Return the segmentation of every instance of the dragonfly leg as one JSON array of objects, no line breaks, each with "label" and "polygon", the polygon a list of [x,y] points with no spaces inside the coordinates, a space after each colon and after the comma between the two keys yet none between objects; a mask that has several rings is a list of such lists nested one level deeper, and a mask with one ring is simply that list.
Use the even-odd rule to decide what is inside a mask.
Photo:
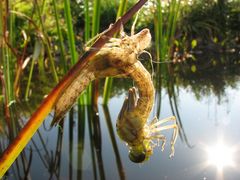
[{"label": "dragonfly leg", "polygon": [[131,111],[136,107],[137,99],[137,97],[136,88],[134,87],[129,89],[128,100],[128,110]]},{"label": "dragonfly leg", "polygon": [[153,141],[155,138],[157,141],[157,146],[160,146],[160,141],[162,141],[161,147],[161,151],[164,151],[164,149],[166,142],[166,137],[163,135],[155,135],[151,137]]},{"label": "dragonfly leg", "polygon": [[[171,140],[171,152],[170,157],[173,157],[174,156],[175,148],[174,150],[174,145],[175,145],[178,134],[178,125],[176,124],[176,120],[175,116],[171,116],[171,117],[166,118],[156,122],[156,123],[151,124],[150,127],[152,133],[159,133],[164,130],[173,129],[173,134]],[[174,124],[168,125],[166,125],[160,126],[164,123],[171,122],[169,121],[174,121]]]}]

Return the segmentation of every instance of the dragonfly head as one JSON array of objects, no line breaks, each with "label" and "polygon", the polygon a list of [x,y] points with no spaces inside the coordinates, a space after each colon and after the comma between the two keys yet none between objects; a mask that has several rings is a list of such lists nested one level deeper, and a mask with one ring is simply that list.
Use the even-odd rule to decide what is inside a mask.
[{"label": "dragonfly head", "polygon": [[141,144],[132,146],[129,146],[130,148],[129,154],[129,158],[132,162],[137,163],[143,163],[145,161],[149,160],[149,159],[153,152],[152,146],[150,145],[150,141],[146,140],[144,140]]}]

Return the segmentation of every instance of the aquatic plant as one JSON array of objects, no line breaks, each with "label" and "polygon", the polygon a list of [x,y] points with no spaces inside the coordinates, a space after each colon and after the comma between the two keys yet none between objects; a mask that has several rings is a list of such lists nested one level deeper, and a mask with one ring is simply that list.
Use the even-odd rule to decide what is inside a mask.
[{"label": "aquatic plant", "polygon": [[[105,80],[103,95],[103,104],[107,105],[106,104],[108,103],[110,96],[110,95],[112,88],[113,78],[109,77],[108,76]],[[127,5],[127,0],[121,0],[120,3],[117,14],[116,19],[117,19],[123,15],[126,9]]]}]

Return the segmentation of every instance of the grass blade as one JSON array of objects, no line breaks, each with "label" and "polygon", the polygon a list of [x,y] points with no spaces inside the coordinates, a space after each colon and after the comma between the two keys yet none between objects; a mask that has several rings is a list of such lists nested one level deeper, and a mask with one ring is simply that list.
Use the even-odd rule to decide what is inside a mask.
[{"label": "grass blade", "polygon": [[56,0],[52,0],[54,10],[54,14],[56,22],[57,31],[59,44],[60,48],[60,54],[62,65],[63,68],[65,73],[67,72],[67,65],[65,57],[65,52],[64,48],[62,32],[60,28],[60,26],[58,14],[56,2]]},{"label": "grass blade", "polygon": [[77,59],[77,54],[75,45],[75,41],[73,28],[72,19],[70,4],[70,1],[68,0],[64,0],[64,6],[65,18],[67,25],[67,29],[68,41],[70,50],[71,58],[71,64],[74,65],[76,63]]},{"label": "grass blade", "polygon": [[[103,103],[105,106],[108,102],[110,97],[113,81],[113,78],[109,77],[108,76],[105,80],[103,95]],[[117,19],[122,16],[122,15],[125,11],[127,6],[127,2],[129,1],[125,0],[121,0],[118,10],[117,16],[116,19]]]}]

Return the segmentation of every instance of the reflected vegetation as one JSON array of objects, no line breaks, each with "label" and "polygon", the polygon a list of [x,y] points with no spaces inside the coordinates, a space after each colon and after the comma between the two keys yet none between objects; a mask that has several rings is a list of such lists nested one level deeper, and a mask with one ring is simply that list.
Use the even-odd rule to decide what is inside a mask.
[{"label": "reflected vegetation", "polygon": [[[185,88],[190,88],[195,95],[198,100],[203,96],[208,96],[213,93],[214,95],[218,97],[219,101],[224,97],[226,87],[236,88],[239,79],[240,71],[240,63],[239,48],[234,50],[234,52],[221,54],[213,53],[208,50],[204,51],[199,54],[194,55],[197,60],[191,60],[184,63],[177,67],[177,80],[178,84],[179,84]],[[195,72],[192,71],[192,67],[195,67]]]},{"label": "reflected vegetation", "polygon": [[[64,120],[56,128],[50,128],[50,123],[53,115],[50,115],[15,162],[6,175],[7,179],[39,179],[43,178],[52,179],[109,179],[113,175],[121,179],[127,179],[129,162],[124,156],[128,156],[123,152],[127,149],[119,139],[116,133],[115,125],[116,119],[116,112],[111,109],[111,106],[103,106],[99,104],[98,106],[87,106],[75,105]],[[239,56],[235,53],[225,54],[218,59],[214,56],[204,56],[204,52],[200,55],[196,54],[197,61],[186,61],[182,63],[167,65],[169,74],[166,76],[154,76],[154,82],[156,90],[155,105],[153,112],[158,118],[162,119],[162,98],[167,96],[171,113],[177,117],[177,123],[180,127],[179,131],[181,143],[189,148],[195,150],[194,143],[189,141],[188,132],[184,131],[186,123],[182,117],[185,113],[179,109],[180,89],[185,89],[196,96],[196,102],[205,97],[210,96],[218,97],[219,103],[225,98],[227,87],[237,88],[239,81]],[[18,131],[22,128],[28,118],[38,105],[44,95],[44,91],[40,93],[36,91],[36,99],[31,98],[30,102],[14,103],[10,108],[11,116],[7,117],[4,114],[4,108],[1,108],[0,135],[0,152],[2,152],[16,135]],[[132,80],[125,81],[121,79],[113,81],[118,85],[114,85],[112,93],[118,101],[123,101],[122,97],[132,85]],[[196,66],[195,72],[190,68],[194,65]],[[176,155],[180,150],[176,146]],[[121,103],[115,106],[120,109]],[[108,168],[116,166],[115,170]],[[150,65],[146,62],[144,62],[146,66]],[[155,153],[161,156],[163,154]],[[214,61],[218,62],[216,65]]]},{"label": "reflected vegetation", "polygon": [[[44,178],[51,179],[85,179],[85,177],[95,179],[106,179],[105,174],[108,172],[104,165],[102,154],[102,137],[98,107],[76,105],[68,114],[65,121],[61,121],[57,128],[50,128],[50,121],[45,121],[41,128],[37,132],[34,137],[12,166],[9,172],[4,177],[8,179],[40,179]],[[29,109],[30,103],[23,104],[15,104],[10,108],[15,108],[12,114],[17,114],[18,117],[11,116],[15,119],[19,119],[19,121],[9,124],[2,124],[1,127],[1,137],[0,135],[1,145],[0,152],[2,152],[16,135],[17,133],[22,127],[24,123],[24,116],[28,117],[35,108]],[[101,118],[106,121],[108,132],[110,138],[112,146],[119,177],[121,179],[125,179],[125,174],[116,140],[113,126],[109,110],[107,106],[100,106],[104,112],[104,117]],[[84,174],[86,168],[92,170]],[[85,157],[86,153],[89,158],[87,163]],[[88,163],[89,167],[83,164]],[[51,114],[48,119],[52,119]],[[23,111],[19,111],[20,108]],[[36,164],[36,158],[38,162]],[[86,148],[86,143],[88,147]]]}]

